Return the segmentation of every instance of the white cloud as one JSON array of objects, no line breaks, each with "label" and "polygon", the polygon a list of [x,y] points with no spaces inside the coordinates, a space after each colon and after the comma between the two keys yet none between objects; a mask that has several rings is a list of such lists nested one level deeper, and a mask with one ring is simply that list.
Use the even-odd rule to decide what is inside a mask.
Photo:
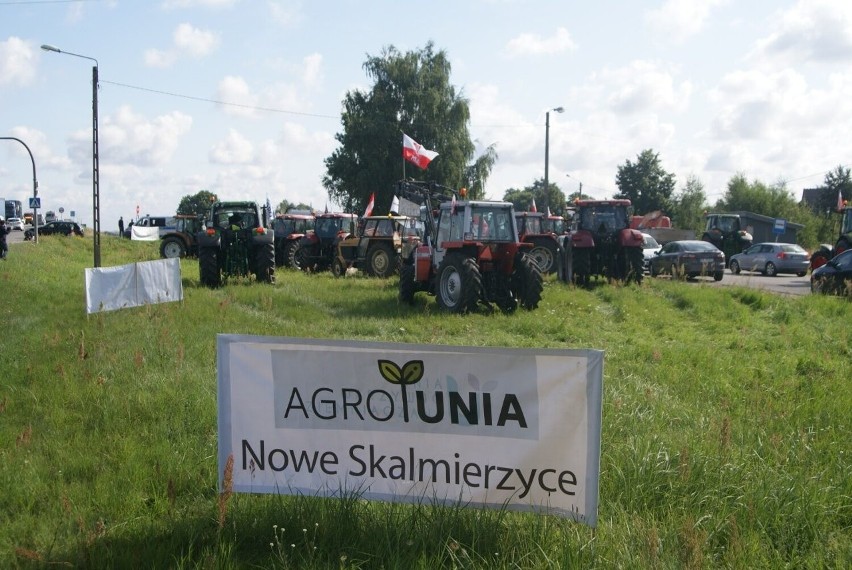
[{"label": "white cloud", "polygon": [[193,8],[197,7],[217,9],[226,8],[233,6],[239,2],[239,0],[164,0],[161,5],[166,10]]},{"label": "white cloud", "polygon": [[693,91],[693,84],[688,80],[679,81],[676,76],[677,69],[670,69],[663,64],[649,61],[634,61],[620,68],[605,68],[598,72],[592,74],[581,90],[587,92],[581,99],[585,104],[597,107],[602,100],[613,113],[625,115],[651,112],[662,114],[681,113],[688,108]]},{"label": "white cloud", "polygon": [[667,0],[662,6],[648,11],[645,15],[645,20],[658,37],[680,43],[697,34],[701,31],[712,10],[717,7],[728,3],[729,0]]},{"label": "white cloud", "polygon": [[322,70],[323,58],[321,54],[315,53],[307,56],[303,59],[303,67],[302,80],[304,85],[308,87],[317,87],[322,79]]},{"label": "white cloud", "polygon": [[30,84],[35,76],[37,53],[32,44],[12,35],[8,40],[0,42],[0,85],[26,86]]},{"label": "white cloud", "polygon": [[202,58],[212,53],[219,44],[219,36],[213,32],[196,28],[185,22],[176,27],[173,33],[173,48],[166,50],[151,48],[145,51],[144,60],[147,67],[167,68],[174,64],[183,54],[195,58]]},{"label": "white cloud", "polygon": [[221,101],[233,104],[223,106],[224,113],[236,116],[248,117],[252,117],[256,116],[256,111],[252,108],[258,106],[258,98],[252,94],[251,90],[246,82],[242,77],[231,76],[227,76],[220,81],[218,86],[216,98]]},{"label": "white cloud", "polygon": [[195,57],[202,57],[211,53],[219,43],[218,36],[212,32],[195,28],[189,24],[183,23],[178,26],[173,34],[174,44],[180,51],[188,53]]},{"label": "white cloud", "polygon": [[302,13],[302,3],[297,1],[285,0],[274,0],[267,3],[271,16],[272,20],[279,24],[280,26],[290,28],[300,23],[304,17]]},{"label": "white cloud", "polygon": [[510,40],[506,46],[506,52],[511,56],[536,55],[550,55],[567,52],[575,51],[577,47],[569,32],[564,27],[559,27],[554,35],[548,38],[543,38],[537,34],[525,33],[518,36]]},{"label": "white cloud", "polygon": [[852,61],[852,3],[844,1],[822,0],[800,0],[793,7],[778,13],[774,22],[776,30],[768,36],[757,41],[751,57],[766,57],[795,62],[808,61],[829,62]]},{"label": "white cloud", "polygon": [[[169,161],[177,148],[183,135],[189,132],[192,125],[192,117],[177,111],[149,120],[137,114],[128,106],[122,106],[113,115],[102,118],[99,127],[99,148],[102,162],[114,165],[131,165],[143,167],[162,166]],[[69,152],[75,162],[91,160],[91,130],[84,130],[73,134]]]},{"label": "white cloud", "polygon": [[254,152],[254,148],[251,142],[234,129],[230,129],[227,137],[222,141],[214,145],[210,152],[209,157],[210,162],[214,164],[228,165],[241,164],[250,164],[253,160]]}]

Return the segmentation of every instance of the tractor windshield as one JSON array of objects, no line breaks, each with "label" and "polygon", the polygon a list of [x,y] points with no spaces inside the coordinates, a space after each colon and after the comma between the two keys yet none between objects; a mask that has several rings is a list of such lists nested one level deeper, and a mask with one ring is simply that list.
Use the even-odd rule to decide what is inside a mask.
[{"label": "tractor windshield", "polygon": [[484,206],[472,206],[469,231],[465,235],[465,239],[493,241],[517,241],[513,234],[512,213],[511,208]]},{"label": "tractor windshield", "polygon": [[627,209],[623,206],[608,204],[601,204],[582,208],[580,211],[580,218],[579,227],[582,229],[603,234],[606,233],[612,233],[620,229],[628,227],[628,222]]}]

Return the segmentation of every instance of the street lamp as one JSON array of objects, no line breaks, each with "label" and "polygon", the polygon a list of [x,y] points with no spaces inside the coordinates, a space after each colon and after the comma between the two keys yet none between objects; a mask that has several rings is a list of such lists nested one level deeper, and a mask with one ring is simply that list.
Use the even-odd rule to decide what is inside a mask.
[{"label": "street lamp", "polygon": [[98,101],[97,97],[98,85],[98,63],[96,59],[91,57],[62,50],[52,45],[44,44],[41,49],[52,52],[64,54],[90,60],[94,62],[92,73],[93,101],[92,106],[93,128],[93,207],[94,259],[94,268],[101,267],[100,234],[99,181],[98,124]]},{"label": "street lamp", "polygon": [[582,195],[583,186],[583,182],[576,178],[571,176],[570,172],[569,174],[565,174],[567,175],[565,176],[573,179],[577,181],[579,185],[578,196],[579,199],[582,199],[583,193]]},{"label": "street lamp", "polygon": [[[36,171],[36,167],[33,155],[28,145],[21,139],[14,137],[0,137],[0,140],[13,140],[19,142],[27,151],[31,159],[33,174],[33,200],[37,199],[38,193],[38,187]],[[38,207],[32,209],[34,214],[33,216],[34,238],[35,243],[38,243]]]},{"label": "street lamp", "polygon": [[544,187],[545,197],[547,202],[546,206],[550,207],[549,176],[549,116],[551,111],[559,113],[564,112],[564,108],[560,106],[551,109],[546,112],[546,130],[545,153]]}]

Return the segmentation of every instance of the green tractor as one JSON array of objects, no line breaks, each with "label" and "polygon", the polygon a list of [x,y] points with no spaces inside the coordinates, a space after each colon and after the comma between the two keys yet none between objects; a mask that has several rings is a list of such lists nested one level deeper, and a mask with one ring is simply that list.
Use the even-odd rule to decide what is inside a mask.
[{"label": "green tractor", "polygon": [[203,286],[217,288],[229,277],[248,277],[253,274],[258,282],[274,283],[275,265],[274,232],[266,227],[266,220],[261,217],[260,210],[255,202],[243,201],[233,202],[214,202],[203,227],[196,237],[199,261],[200,281]]},{"label": "green tractor", "polygon": [[752,245],[753,238],[743,225],[740,216],[736,214],[724,214],[713,213],[705,214],[706,220],[705,230],[701,239],[714,245],[725,254],[725,265],[728,266],[731,256],[740,253]]}]

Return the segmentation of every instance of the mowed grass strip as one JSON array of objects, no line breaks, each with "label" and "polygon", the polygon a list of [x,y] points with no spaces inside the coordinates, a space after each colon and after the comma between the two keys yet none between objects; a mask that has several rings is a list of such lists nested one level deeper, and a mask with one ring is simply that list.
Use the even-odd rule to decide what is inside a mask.
[{"label": "mowed grass strip", "polygon": [[[197,262],[181,260],[185,301],[85,316],[84,268],[92,264],[92,240],[48,236],[35,243],[12,244],[8,261],[0,263],[0,316],[4,325],[0,355],[0,485],[0,567],[354,568],[658,568],[846,568],[852,563],[852,411],[850,328],[852,305],[847,300],[817,295],[791,299],[753,290],[649,279],[639,287],[598,283],[586,291],[548,279],[539,310],[457,316],[440,313],[433,298],[420,294],[413,308],[397,303],[397,281],[281,270],[273,286],[236,279],[217,291],[199,287]],[[407,505],[363,501],[354,493],[338,499],[218,494],[216,470],[216,335],[220,333],[482,346],[602,349],[606,350],[599,522],[596,530],[553,517],[429,504]],[[157,259],[158,245],[102,237],[103,266]]]}]

